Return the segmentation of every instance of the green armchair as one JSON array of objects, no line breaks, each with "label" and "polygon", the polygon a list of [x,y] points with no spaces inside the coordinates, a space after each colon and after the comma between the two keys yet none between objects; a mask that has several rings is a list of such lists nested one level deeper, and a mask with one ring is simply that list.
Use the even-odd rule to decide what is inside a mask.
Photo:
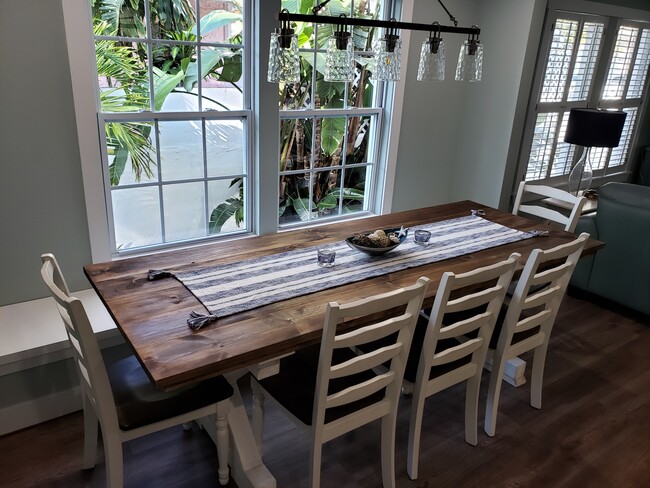
[{"label": "green armchair", "polygon": [[584,290],[643,313],[650,315],[650,187],[625,183],[607,183],[599,189],[597,213],[581,217],[576,228],[575,233],[588,232],[593,238],[606,242],[605,247],[592,256],[581,259],[577,266],[571,281],[573,287]]}]

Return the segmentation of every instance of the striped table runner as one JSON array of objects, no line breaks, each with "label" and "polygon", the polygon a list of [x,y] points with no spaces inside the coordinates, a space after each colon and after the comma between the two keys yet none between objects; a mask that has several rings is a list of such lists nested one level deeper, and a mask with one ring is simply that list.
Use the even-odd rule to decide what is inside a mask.
[{"label": "striped table runner", "polygon": [[[352,249],[343,241],[324,246],[315,246],[243,261],[183,272],[178,272],[174,274],[205,306],[215,317],[222,317],[287,299],[425,264],[439,261],[530,238],[533,234],[509,228],[477,216],[463,217],[410,228],[407,240],[396,249],[382,256],[370,256]],[[325,247],[337,251],[334,267],[324,268],[317,265],[317,249]],[[432,233],[429,245],[425,247],[414,244],[412,236],[416,229],[425,229]]]}]

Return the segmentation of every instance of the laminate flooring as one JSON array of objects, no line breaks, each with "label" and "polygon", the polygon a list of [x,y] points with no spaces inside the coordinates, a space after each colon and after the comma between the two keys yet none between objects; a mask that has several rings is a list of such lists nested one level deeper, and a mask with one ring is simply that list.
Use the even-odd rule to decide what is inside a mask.
[{"label": "laminate flooring", "polygon": [[[495,438],[489,438],[482,430],[485,396],[490,373],[483,375],[479,416],[479,443],[475,448],[464,442],[464,386],[456,386],[426,401],[418,480],[408,480],[405,469],[410,398],[401,397],[396,450],[397,486],[402,488],[465,487],[615,487],[650,487],[650,319],[593,299],[588,300],[567,296],[557,319],[546,363],[542,410],[537,410],[529,406],[529,385],[516,388],[504,383]],[[99,446],[97,466],[93,470],[81,471],[83,428],[80,411],[0,438],[0,488],[46,487],[78,488],[105,486],[103,450]],[[125,444],[125,488],[217,487],[216,451],[206,434],[194,426],[190,432],[177,427]],[[326,444],[323,455],[322,482],[323,488],[375,488],[381,486],[379,422],[375,422]],[[308,444],[305,434],[272,405],[267,406],[264,461],[281,488],[306,487],[308,472]],[[250,404],[250,390],[244,377],[241,384],[245,400]]]}]

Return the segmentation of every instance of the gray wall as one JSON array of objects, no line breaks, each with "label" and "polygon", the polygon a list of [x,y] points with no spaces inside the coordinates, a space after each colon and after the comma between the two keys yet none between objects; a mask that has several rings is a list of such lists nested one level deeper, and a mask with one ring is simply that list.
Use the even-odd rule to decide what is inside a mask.
[{"label": "gray wall", "polygon": [[45,296],[46,292],[39,278],[40,254],[48,250],[56,254],[72,289],[88,288],[80,267],[91,260],[78,146],[61,2],[57,0],[34,0],[4,1],[0,2],[0,146],[1,187],[0,192],[0,221],[2,230],[0,240],[0,306]]}]

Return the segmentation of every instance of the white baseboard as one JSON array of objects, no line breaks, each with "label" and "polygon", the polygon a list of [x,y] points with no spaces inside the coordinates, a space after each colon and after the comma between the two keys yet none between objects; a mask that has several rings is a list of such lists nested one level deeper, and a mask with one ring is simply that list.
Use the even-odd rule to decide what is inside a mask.
[{"label": "white baseboard", "polygon": [[54,394],[32,399],[22,403],[16,404],[0,409],[0,436],[44,422],[82,409],[81,395],[79,386],[74,387]]}]

